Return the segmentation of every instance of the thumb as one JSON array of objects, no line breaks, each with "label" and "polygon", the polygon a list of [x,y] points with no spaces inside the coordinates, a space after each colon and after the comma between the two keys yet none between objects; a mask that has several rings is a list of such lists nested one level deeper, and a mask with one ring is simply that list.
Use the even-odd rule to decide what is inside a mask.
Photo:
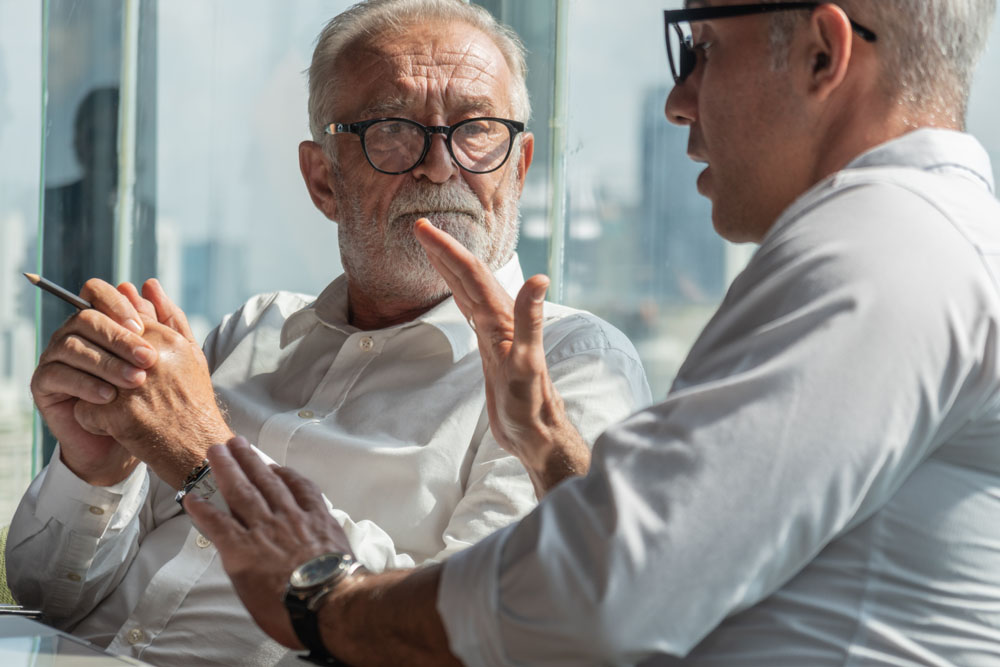
[{"label": "thumb", "polygon": [[77,400],[73,407],[74,411],[74,417],[81,428],[86,431],[94,435],[103,436],[108,435],[104,417],[105,411],[101,407],[82,400]]},{"label": "thumb", "polygon": [[544,297],[549,285],[549,280],[546,276],[539,274],[527,280],[517,295],[514,307],[514,341],[516,345],[541,348],[544,319]]}]

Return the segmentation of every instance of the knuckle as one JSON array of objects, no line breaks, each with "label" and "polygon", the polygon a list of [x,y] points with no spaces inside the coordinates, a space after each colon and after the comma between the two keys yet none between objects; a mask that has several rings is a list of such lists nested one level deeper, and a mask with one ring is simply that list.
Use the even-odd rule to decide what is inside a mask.
[{"label": "knuckle", "polygon": [[58,355],[59,358],[65,360],[76,360],[77,363],[86,362],[94,364],[100,364],[101,359],[99,353],[95,350],[83,339],[75,334],[71,334],[65,338],[62,346],[65,351],[64,355]]},{"label": "knuckle", "polygon": [[91,278],[86,280],[83,286],[83,290],[85,290],[89,293],[94,293],[100,290],[104,284],[104,281],[97,278]]}]

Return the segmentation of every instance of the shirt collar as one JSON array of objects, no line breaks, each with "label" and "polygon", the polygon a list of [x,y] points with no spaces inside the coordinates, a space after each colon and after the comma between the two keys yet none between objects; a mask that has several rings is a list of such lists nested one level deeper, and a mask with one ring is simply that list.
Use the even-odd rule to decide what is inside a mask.
[{"label": "shirt collar", "polygon": [[957,131],[934,128],[921,128],[874,147],[856,157],[841,170],[822,180],[795,201],[783,212],[761,240],[761,246],[813,205],[821,193],[850,175],[851,170],[885,167],[898,168],[911,168],[929,171],[934,171],[947,169],[960,171],[987,188],[990,193],[994,193],[994,182],[989,155],[979,142],[971,135]]},{"label": "shirt collar", "polygon": [[984,183],[992,194],[995,187],[989,155],[979,142],[971,135],[957,131],[934,128],[921,128],[873,148],[852,160],[844,169],[849,169],[890,166],[897,167],[902,166],[930,171],[946,168],[960,169]]},{"label": "shirt collar", "polygon": [[[288,317],[282,327],[280,344],[283,348],[306,334],[319,324],[350,334],[359,330],[348,322],[347,278],[342,274],[329,284],[314,301]],[[451,348],[454,363],[478,347],[475,334],[452,297],[448,298],[411,322],[396,325],[388,329],[402,329],[426,324],[437,330],[445,339]],[[524,282],[518,258],[515,253],[510,260],[494,274],[500,284],[514,298]]]}]

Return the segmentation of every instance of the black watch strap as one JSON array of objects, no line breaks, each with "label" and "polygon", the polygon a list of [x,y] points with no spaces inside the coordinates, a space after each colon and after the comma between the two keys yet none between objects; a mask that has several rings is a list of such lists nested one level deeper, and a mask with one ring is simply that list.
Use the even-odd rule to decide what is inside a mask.
[{"label": "black watch strap", "polygon": [[349,665],[327,653],[323,656],[318,656],[313,651],[306,655],[298,655],[299,659],[313,664],[340,667],[350,667]]},{"label": "black watch strap", "polygon": [[293,595],[288,595],[285,600],[294,631],[299,640],[309,651],[309,655],[299,655],[300,659],[316,664],[349,667],[348,665],[331,655],[324,645],[319,628],[318,613],[309,609],[305,600],[298,599]]}]

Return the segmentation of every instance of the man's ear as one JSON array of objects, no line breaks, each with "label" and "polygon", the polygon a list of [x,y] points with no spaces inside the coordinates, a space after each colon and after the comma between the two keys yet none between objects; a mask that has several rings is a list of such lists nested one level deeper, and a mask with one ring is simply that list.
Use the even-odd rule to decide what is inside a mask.
[{"label": "man's ear", "polygon": [[805,53],[809,70],[809,93],[824,101],[839,87],[846,77],[855,44],[850,21],[843,9],[833,3],[827,3],[816,6],[812,11],[810,19],[809,39]]},{"label": "man's ear", "polygon": [[520,149],[517,162],[517,170],[518,188],[519,196],[523,189],[526,179],[526,174],[532,162],[534,146],[534,135],[528,131],[521,134]]},{"label": "man's ear", "polygon": [[311,198],[315,206],[329,219],[336,222],[337,208],[337,201],[330,185],[331,165],[321,146],[316,142],[308,140],[300,143],[299,148],[299,159],[300,169]]}]

